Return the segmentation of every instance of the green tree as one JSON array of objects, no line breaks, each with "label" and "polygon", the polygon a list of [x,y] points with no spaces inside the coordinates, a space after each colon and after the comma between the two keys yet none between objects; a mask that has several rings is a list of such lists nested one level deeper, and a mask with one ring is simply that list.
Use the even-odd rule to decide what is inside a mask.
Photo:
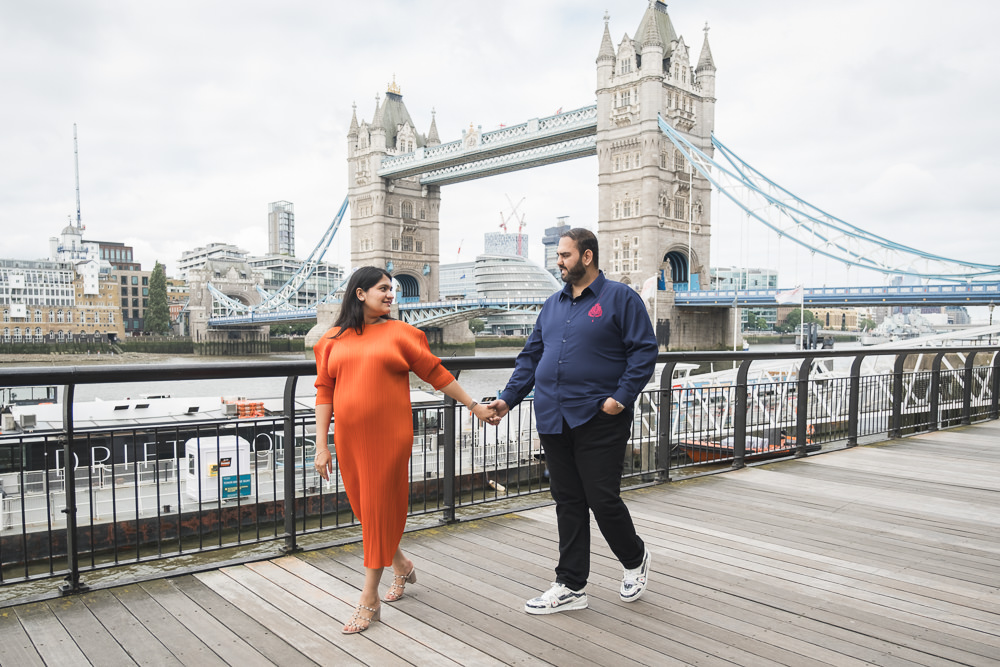
[{"label": "green tree", "polygon": [[144,326],[144,331],[157,334],[167,334],[170,330],[169,305],[167,301],[166,278],[163,265],[156,261],[154,269],[151,274],[149,282],[149,288],[148,305],[145,311]]},{"label": "green tree", "polygon": [[859,329],[864,330],[870,330],[876,328],[876,323],[870,319],[866,318],[860,321],[858,325]]},{"label": "green tree", "polygon": [[776,330],[784,333],[796,331],[802,321],[809,323],[818,321],[814,314],[809,310],[802,311],[799,309],[793,309],[786,317],[784,323],[776,327]]},{"label": "green tree", "polygon": [[477,318],[472,318],[474,319],[469,320],[469,329],[474,333],[478,333],[484,330],[486,326],[485,322],[481,319]]}]

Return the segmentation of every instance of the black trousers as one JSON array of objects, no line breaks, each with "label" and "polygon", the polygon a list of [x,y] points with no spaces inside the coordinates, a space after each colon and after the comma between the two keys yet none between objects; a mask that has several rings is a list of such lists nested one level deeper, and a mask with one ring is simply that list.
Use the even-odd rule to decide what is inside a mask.
[{"label": "black trousers", "polygon": [[630,411],[611,416],[602,412],[583,425],[571,429],[564,420],[562,434],[539,434],[549,472],[551,494],[556,503],[560,555],[556,571],[556,582],[578,591],[586,585],[590,569],[590,514],[592,510],[599,528],[612,551],[625,568],[636,568],[642,563],[645,548],[643,542],[637,535],[630,514],[620,495],[620,485],[626,447],[631,428]]}]

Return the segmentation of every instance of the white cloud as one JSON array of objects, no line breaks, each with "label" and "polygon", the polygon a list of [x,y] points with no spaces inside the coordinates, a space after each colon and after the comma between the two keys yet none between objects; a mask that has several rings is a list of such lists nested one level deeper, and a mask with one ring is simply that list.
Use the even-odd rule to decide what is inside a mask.
[{"label": "white cloud", "polygon": [[[257,252],[266,248],[266,203],[285,198],[296,206],[298,252],[305,256],[327,227],[346,193],[346,133],[355,101],[359,118],[371,118],[375,97],[395,75],[417,128],[427,131],[433,107],[443,141],[454,139],[471,123],[489,129],[593,103],[596,56],[608,8],[614,42],[636,30],[646,0],[469,3],[452,0],[400,3],[375,0],[365,3],[178,2],[168,6],[112,0],[5,3],[0,10],[0,156],[0,222],[3,256],[33,258],[47,255],[47,242],[75,211],[71,125],[79,123],[82,210],[88,237],[131,243],[144,267],[158,259],[172,270],[183,249],[223,240]],[[879,234],[948,255],[998,262],[992,238],[981,233],[1000,209],[1000,163],[991,155],[999,137],[993,114],[1000,91],[993,69],[1000,55],[993,33],[1000,7],[966,0],[949,3],[846,0],[837,4],[719,1],[670,5],[674,25],[697,56],[706,19],[718,72],[717,135],[744,158],[805,199]],[[448,262],[464,237],[463,258],[482,247],[481,234],[496,228],[508,195],[523,204],[535,259],[540,257],[539,236],[563,214],[574,224],[594,225],[597,199],[595,161],[589,158],[497,178],[448,186],[442,196],[441,259]],[[733,246],[740,233],[738,217],[719,210],[712,249],[716,259],[776,257],[778,243],[748,229],[743,248]],[[346,227],[333,257],[346,263]],[[783,250],[781,265],[790,264],[791,250]]]}]

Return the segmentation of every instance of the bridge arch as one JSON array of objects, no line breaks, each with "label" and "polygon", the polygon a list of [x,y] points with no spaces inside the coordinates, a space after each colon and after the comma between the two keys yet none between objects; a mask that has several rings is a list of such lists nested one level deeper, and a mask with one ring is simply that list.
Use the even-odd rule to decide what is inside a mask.
[{"label": "bridge arch", "polygon": [[689,282],[690,270],[690,263],[688,258],[688,254],[685,249],[675,249],[667,252],[663,257],[663,262],[666,266],[661,268],[665,271],[664,279],[668,278],[673,284],[686,284]]},{"label": "bridge arch", "polygon": [[396,299],[398,303],[413,303],[420,300],[420,286],[419,281],[416,277],[405,273],[401,272],[393,275],[393,278],[399,283],[399,293]]}]

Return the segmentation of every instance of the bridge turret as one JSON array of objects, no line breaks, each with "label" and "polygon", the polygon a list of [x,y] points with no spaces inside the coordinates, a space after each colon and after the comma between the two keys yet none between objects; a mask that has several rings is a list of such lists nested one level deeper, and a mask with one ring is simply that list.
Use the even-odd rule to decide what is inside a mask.
[{"label": "bridge turret", "polygon": [[700,134],[710,137],[714,130],[715,84],[716,69],[709,44],[708,34],[709,28],[707,21],[703,30],[705,34],[703,44],[696,69],[697,81],[702,97],[702,109],[700,114],[701,128]]},{"label": "bridge turret", "polygon": [[610,36],[609,25],[610,15],[605,11],[604,20],[604,31],[598,55],[596,60],[597,68],[597,90],[606,89],[610,84],[614,73],[615,61],[615,50]]},{"label": "bridge turret", "polygon": [[[597,62],[598,73],[596,146],[598,155],[599,233],[603,271],[612,279],[638,286],[671,266],[669,281],[677,291],[708,284],[710,260],[710,184],[689,167],[658,127],[657,114],[704,151],[711,152],[710,135],[714,117],[714,64],[706,45],[701,53],[708,61],[698,61],[701,69],[697,71],[684,39],[676,31],[663,1],[652,0],[645,10],[632,39],[626,34],[610,60],[610,29],[607,22]],[[693,348],[709,340],[721,342],[729,325],[726,315],[703,321],[673,308],[672,291],[659,290],[656,303],[657,330],[674,332],[666,344],[672,348]]]},{"label": "bridge turret", "polygon": [[383,123],[383,114],[384,104],[381,104],[379,95],[376,95],[376,108],[370,128],[371,139],[370,144],[371,151],[379,151],[384,153],[386,150],[386,132]]}]

